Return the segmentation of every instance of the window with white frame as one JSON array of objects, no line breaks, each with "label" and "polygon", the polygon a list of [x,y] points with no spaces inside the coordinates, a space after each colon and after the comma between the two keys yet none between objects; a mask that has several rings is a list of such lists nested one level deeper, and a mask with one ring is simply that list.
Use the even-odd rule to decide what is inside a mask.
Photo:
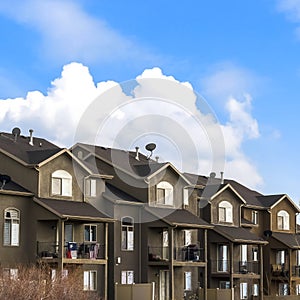
[{"label": "window with white frame", "polygon": [[279,296],[285,296],[289,294],[289,288],[288,283],[279,283]]},{"label": "window with white frame", "polygon": [[190,205],[189,204],[189,192],[188,188],[184,188],[183,191],[183,204],[186,206]]},{"label": "window with white frame", "polygon": [[300,284],[296,284],[296,295],[300,295]]},{"label": "window with white frame", "polygon": [[18,209],[12,208],[8,208],[4,210],[4,229],[3,234],[4,234],[3,238],[3,242],[4,246],[19,246],[20,234],[20,213]]},{"label": "window with white frame", "polygon": [[191,244],[192,244],[192,234],[191,230],[184,230],[184,245],[187,246]]},{"label": "window with white frame", "polygon": [[18,279],[18,272],[19,272],[17,268],[4,268],[3,271],[3,277],[7,279],[16,280]]},{"label": "window with white frame", "polygon": [[226,245],[220,244],[222,245],[218,245],[218,272],[228,272],[229,267],[228,256],[228,245]]},{"label": "window with white frame", "polygon": [[299,266],[300,266],[300,250],[296,250],[296,265]]},{"label": "window with white frame", "polygon": [[96,179],[90,178],[88,179],[86,179],[85,184],[85,192],[86,196],[91,197],[96,197],[97,195],[97,183]]},{"label": "window with white frame", "polygon": [[248,284],[247,282],[244,282],[240,283],[240,299],[248,299]]},{"label": "window with white frame", "polygon": [[86,291],[94,291],[96,290],[97,272],[96,270],[87,270],[89,271],[84,271],[84,275],[83,273],[84,278],[83,289]]},{"label": "window with white frame", "polygon": [[290,228],[290,220],[288,212],[284,211],[286,210],[282,210],[278,212],[277,217],[277,228],[280,230],[289,230]]},{"label": "window with white frame", "polygon": [[252,294],[254,297],[258,297],[259,295],[259,284],[255,283],[254,285],[253,283],[253,289]]},{"label": "window with white frame", "polygon": [[220,289],[230,289],[230,281],[220,281],[219,286]]},{"label": "window with white frame", "polygon": [[184,290],[189,291],[193,290],[192,289],[192,274],[189,270],[189,272],[184,272]]},{"label": "window with white frame", "polygon": [[244,244],[240,246],[240,250],[241,264],[242,266],[246,266],[247,264],[247,252],[248,246],[245,244]]},{"label": "window with white frame", "polygon": [[259,224],[258,223],[258,211],[252,211],[252,223],[255,225]]},{"label": "window with white frame", "polygon": [[276,254],[276,263],[279,265],[283,265],[285,262],[285,250],[278,250]]},{"label": "window with white frame", "polygon": [[258,248],[254,247],[252,250],[252,260],[255,262],[259,261],[258,260]]},{"label": "window with white frame", "polygon": [[158,183],[156,188],[157,204],[162,205],[166,205],[173,206],[173,186],[169,183],[165,181],[161,181],[163,182]]},{"label": "window with white frame", "polygon": [[121,284],[133,284],[134,282],[134,271],[130,270],[126,270],[121,272]]},{"label": "window with white frame", "polygon": [[221,203],[220,201],[218,208],[219,218],[219,222],[233,223],[233,217],[232,213],[233,207],[232,209],[232,204],[227,201],[222,201]]},{"label": "window with white frame", "polygon": [[68,196],[72,196],[72,177],[67,171],[63,170],[58,170],[54,172],[53,172],[51,176],[51,191],[52,195]]},{"label": "window with white frame", "polygon": [[91,225],[87,224],[89,225],[84,225],[84,241],[87,242],[96,242],[97,240],[97,226],[95,225]]},{"label": "window with white frame", "polygon": [[124,250],[133,251],[134,249],[134,223],[133,218],[129,217],[123,217],[121,221],[121,249]]}]

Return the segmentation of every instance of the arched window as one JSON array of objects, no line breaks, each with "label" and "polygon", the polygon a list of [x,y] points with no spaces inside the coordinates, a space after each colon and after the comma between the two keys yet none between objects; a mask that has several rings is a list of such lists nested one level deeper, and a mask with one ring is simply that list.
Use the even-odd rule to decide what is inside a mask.
[{"label": "arched window", "polygon": [[54,172],[53,172],[51,176],[51,189],[52,195],[71,196],[72,196],[72,176],[66,171],[62,170],[58,170]]},{"label": "arched window", "polygon": [[277,228],[280,230],[288,230],[290,229],[289,214],[284,210],[282,210],[278,212],[277,217]]},{"label": "arched window", "polygon": [[157,204],[174,206],[173,205],[173,186],[169,183],[165,181],[163,181],[157,184]]},{"label": "arched window", "polygon": [[232,208],[232,204],[227,201],[223,201],[219,203],[218,211],[219,215],[219,222],[223,222],[232,223],[233,221]]},{"label": "arched window", "polygon": [[20,217],[20,213],[18,209],[12,208],[8,208],[4,210],[4,231],[3,244],[6,246],[19,246],[19,235]]},{"label": "arched window", "polygon": [[122,233],[121,240],[121,249],[130,251],[134,250],[134,222],[133,218],[129,217],[123,217],[121,220]]}]

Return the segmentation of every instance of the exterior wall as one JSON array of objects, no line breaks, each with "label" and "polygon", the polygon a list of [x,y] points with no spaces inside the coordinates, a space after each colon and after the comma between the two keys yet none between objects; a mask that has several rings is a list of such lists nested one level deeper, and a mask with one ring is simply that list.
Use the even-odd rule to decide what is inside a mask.
[{"label": "exterior wall", "polygon": [[[83,201],[83,193],[84,189],[83,186],[84,182],[83,178],[88,174],[79,166],[77,166],[76,175],[74,171],[71,157],[67,154],[63,154],[52,160],[47,163],[40,168],[40,182],[39,197],[43,198],[43,197],[47,198],[52,197],[56,199],[60,198],[66,200]],[[52,195],[51,190],[51,174],[58,170],[64,170],[68,172],[72,177],[72,195],[71,197]],[[76,176],[79,178],[79,181],[76,180]]]},{"label": "exterior wall", "polygon": [[[296,215],[296,211],[295,209],[287,199],[284,199],[274,207],[271,211],[271,230],[273,231],[289,233],[295,233],[296,231],[296,218],[295,213]],[[278,212],[282,210],[284,210],[288,212],[290,217],[290,229],[288,230],[280,230],[278,229],[277,216]]]},{"label": "exterior wall", "polygon": [[[12,195],[7,195],[0,193],[0,230],[1,234],[0,239],[0,251],[1,263],[2,267],[14,265],[31,263],[35,262],[35,249],[36,249],[32,232],[34,232],[33,220],[31,212],[32,212],[31,204],[32,198],[28,197]],[[7,208],[15,208],[20,211],[19,240],[19,246],[3,246],[4,220],[4,210]]]},{"label": "exterior wall", "polygon": [[19,163],[13,159],[1,153],[0,152],[1,170],[1,174],[6,174],[10,176],[12,180],[16,182],[28,190],[36,195],[38,190],[38,171],[33,168],[30,168],[26,167],[20,163]]},{"label": "exterior wall", "polygon": [[219,203],[223,201],[227,201],[232,204],[233,209],[232,213],[233,217],[233,222],[228,224],[227,222],[226,224],[234,226],[240,226],[241,215],[240,210],[241,205],[241,201],[234,193],[227,189],[211,201],[211,220],[213,224],[218,224],[220,223],[218,219],[218,207]]}]

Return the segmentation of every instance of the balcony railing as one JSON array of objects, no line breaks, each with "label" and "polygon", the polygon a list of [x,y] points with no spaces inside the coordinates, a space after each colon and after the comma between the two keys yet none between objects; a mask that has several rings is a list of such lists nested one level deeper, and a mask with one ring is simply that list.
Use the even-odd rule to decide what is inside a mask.
[{"label": "balcony railing", "polygon": [[295,277],[300,277],[300,266],[298,265],[294,266],[293,265],[292,271],[292,275]]},{"label": "balcony railing", "polygon": [[[63,254],[64,258],[77,259],[105,259],[105,246],[98,243],[83,243],[71,242],[64,245],[64,252]],[[43,258],[49,259],[54,258],[58,258],[59,254],[59,245],[56,243],[47,242],[43,242],[37,241],[37,253],[38,257]]]},{"label": "balcony railing", "polygon": [[234,273],[247,274],[260,274],[260,270],[259,268],[260,266],[259,261],[242,261],[234,263]]},{"label": "balcony railing", "polygon": [[210,261],[211,267],[211,271],[214,273],[218,272],[223,273],[228,273],[230,269],[230,261],[228,260],[212,260]]},{"label": "balcony railing", "polygon": [[156,247],[148,246],[148,260],[151,261],[168,261],[169,259],[169,247]]},{"label": "balcony railing", "polygon": [[288,277],[288,273],[289,273],[288,269],[286,268],[284,264],[273,264],[272,266],[271,264],[272,275],[275,276]]},{"label": "balcony railing", "polygon": [[174,259],[177,261],[186,261],[199,262],[204,261],[204,249],[200,248],[195,245],[190,245],[188,246],[178,247],[174,248]]}]

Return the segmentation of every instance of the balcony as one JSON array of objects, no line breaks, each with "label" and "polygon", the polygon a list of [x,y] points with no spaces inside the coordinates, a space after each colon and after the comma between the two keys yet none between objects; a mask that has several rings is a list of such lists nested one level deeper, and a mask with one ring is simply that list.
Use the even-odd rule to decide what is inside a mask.
[{"label": "balcony", "polygon": [[191,245],[179,247],[174,248],[174,260],[184,262],[188,262],[186,261],[193,262],[203,262],[204,260],[204,249],[198,247],[197,245],[191,244]]},{"label": "balcony", "polygon": [[298,265],[294,266],[292,268],[292,276],[296,277],[300,277],[300,266]]},{"label": "balcony", "polygon": [[272,276],[277,277],[288,277],[288,269],[286,269],[284,264],[273,264],[272,266],[271,264]]},{"label": "balcony", "polygon": [[[71,242],[64,246],[63,258],[68,259],[76,260],[81,259],[105,259],[105,246],[98,243],[83,243]],[[59,245],[56,243],[47,242],[43,242],[37,241],[37,257],[44,259],[55,259],[59,257]]]},{"label": "balcony", "polygon": [[165,262],[169,260],[169,247],[156,247],[148,246],[148,260],[152,262]]},{"label": "balcony", "polygon": [[242,261],[234,263],[234,273],[245,274],[260,274],[260,266],[259,261]]}]

